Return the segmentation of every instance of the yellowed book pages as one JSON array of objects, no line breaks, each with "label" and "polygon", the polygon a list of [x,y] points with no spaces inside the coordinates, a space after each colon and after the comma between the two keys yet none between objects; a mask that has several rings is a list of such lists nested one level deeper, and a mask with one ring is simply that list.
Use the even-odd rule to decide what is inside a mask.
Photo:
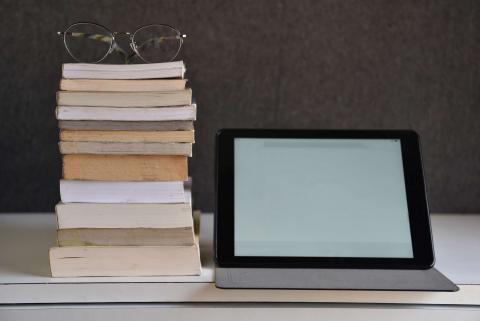
[{"label": "yellowed book pages", "polygon": [[98,130],[60,130],[60,141],[103,142],[147,142],[170,143],[194,143],[194,130],[184,131],[116,131],[108,130],[104,131]]},{"label": "yellowed book pages", "polygon": [[184,181],[188,179],[187,156],[129,155],[88,155],[84,154],[72,155],[63,155],[63,178],[71,180],[92,180],[115,181]]},{"label": "yellowed book pages", "polygon": [[190,157],[192,156],[192,143],[168,143],[146,142],[88,142],[70,141],[66,142],[64,141],[59,143],[60,154],[93,154],[116,155],[182,155]]},{"label": "yellowed book pages", "polygon": [[194,238],[193,226],[188,227],[176,228],[87,228],[65,229],[58,229],[57,232],[58,245],[61,246],[178,246],[193,245],[195,241]]},{"label": "yellowed book pages", "polygon": [[201,267],[198,244],[187,246],[105,246],[99,247],[95,246],[79,247],[52,247],[49,252],[51,272],[53,277],[109,276],[159,276],[163,275],[167,276],[180,275],[200,275],[201,271]]},{"label": "yellowed book pages", "polygon": [[57,104],[63,106],[87,106],[110,107],[154,107],[175,106],[190,105],[192,102],[192,93],[191,89],[182,89],[184,90],[172,91],[150,92],[87,92],[61,91],[57,92]]},{"label": "yellowed book pages", "polygon": [[108,91],[131,92],[163,91],[181,90],[185,88],[187,79],[160,79],[138,80],[114,80],[110,79],[106,80],[102,79],[61,79],[60,84],[60,90],[65,91]]}]

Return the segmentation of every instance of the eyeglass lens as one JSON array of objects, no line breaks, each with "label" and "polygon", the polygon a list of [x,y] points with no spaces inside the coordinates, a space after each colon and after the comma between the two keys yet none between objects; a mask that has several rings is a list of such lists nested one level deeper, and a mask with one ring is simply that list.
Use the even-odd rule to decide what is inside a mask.
[{"label": "eyeglass lens", "polygon": [[133,36],[133,41],[136,47],[137,52],[140,57],[147,62],[155,63],[156,62],[165,62],[174,59],[179,52],[182,42],[179,31],[168,26],[162,25],[150,25],[141,28],[136,31]]},{"label": "eyeglass lens", "polygon": [[64,39],[66,48],[72,56],[75,59],[80,62],[93,63],[101,61],[108,53],[112,44],[113,39],[111,33],[105,28],[98,25],[87,23],[78,23],[69,27],[65,33]]}]

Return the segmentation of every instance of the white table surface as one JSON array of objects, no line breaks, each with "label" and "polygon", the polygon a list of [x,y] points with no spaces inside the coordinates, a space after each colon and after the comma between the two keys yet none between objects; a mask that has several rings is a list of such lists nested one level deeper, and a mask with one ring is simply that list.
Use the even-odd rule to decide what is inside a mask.
[{"label": "white table surface", "polygon": [[460,286],[460,291],[452,293],[439,292],[369,291],[293,290],[228,290],[215,288],[212,249],[212,233],[213,218],[211,214],[203,214],[202,219],[200,241],[203,269],[202,275],[195,277],[113,277],[51,278],[49,270],[48,249],[55,244],[55,214],[0,214],[0,304],[40,304],[117,303],[121,302],[136,303],[181,303],[218,302],[229,303],[233,302],[334,303],[373,303],[419,305],[444,305],[445,310],[452,305],[469,307],[480,306],[480,215],[442,214],[432,215],[432,220],[437,268]]}]

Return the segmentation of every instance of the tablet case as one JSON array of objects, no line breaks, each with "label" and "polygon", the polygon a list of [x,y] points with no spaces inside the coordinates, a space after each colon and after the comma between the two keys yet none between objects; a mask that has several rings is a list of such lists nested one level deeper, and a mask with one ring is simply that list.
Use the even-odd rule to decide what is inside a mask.
[{"label": "tablet case", "polygon": [[[309,268],[216,268],[216,286],[221,288],[304,289],[367,290],[376,290],[427,291],[457,291],[458,287],[435,268],[425,270],[403,269],[393,269],[349,269],[339,268],[335,269]],[[219,163],[223,161],[218,155],[229,155],[233,158],[233,151],[227,148],[228,154],[221,153],[219,148],[222,136],[227,140],[236,137],[296,137],[300,138],[311,137],[345,137],[350,136],[370,138],[400,138],[412,142],[414,147],[413,154],[408,152],[416,166],[414,171],[418,177],[413,187],[414,193],[419,194],[420,211],[426,215],[423,222],[425,233],[420,233],[427,243],[431,243],[431,236],[428,215],[428,209],[424,187],[423,172],[417,134],[412,131],[327,131],[259,130],[226,129],[220,131],[217,135],[217,162],[216,166],[217,174],[217,200],[229,202],[227,208],[218,201],[217,206],[216,220],[222,210],[226,213],[233,214],[233,202],[227,198],[218,196],[218,191],[225,191],[223,187],[232,185],[220,186]],[[220,247],[216,246],[217,255]],[[216,224],[218,230],[220,225]],[[217,230],[216,238],[219,234]],[[231,170],[232,166],[227,169]],[[274,266],[273,262],[270,266]]]},{"label": "tablet case", "polygon": [[291,269],[269,268],[226,268],[216,267],[216,286],[220,288],[243,288],[284,289],[313,289],[346,290],[365,290],[436,291],[453,292],[459,289],[454,283],[434,268],[426,270],[346,269]]}]

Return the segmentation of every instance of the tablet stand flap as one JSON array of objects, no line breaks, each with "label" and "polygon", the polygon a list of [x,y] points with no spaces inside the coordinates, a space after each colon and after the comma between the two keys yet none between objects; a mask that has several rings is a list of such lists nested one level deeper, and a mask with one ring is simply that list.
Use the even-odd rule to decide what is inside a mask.
[{"label": "tablet stand flap", "polygon": [[216,267],[216,286],[220,288],[258,288],[281,289],[328,289],[333,290],[337,289],[350,290],[390,290],[413,291],[441,291],[448,292],[457,291],[458,287],[451,281],[437,270],[433,268],[426,270],[345,269],[290,269],[268,268],[224,268]]}]

